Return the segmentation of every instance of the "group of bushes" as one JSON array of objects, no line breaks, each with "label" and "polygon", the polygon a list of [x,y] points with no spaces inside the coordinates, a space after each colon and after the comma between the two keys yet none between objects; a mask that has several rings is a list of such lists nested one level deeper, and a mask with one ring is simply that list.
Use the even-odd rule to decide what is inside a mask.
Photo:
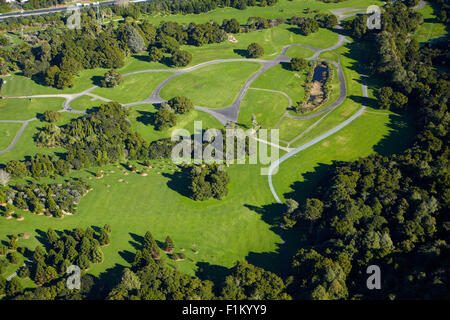
[{"label": "group of bushes", "polygon": [[63,217],[64,212],[69,213],[76,213],[77,205],[81,199],[89,190],[89,185],[81,179],[68,181],[63,183],[45,184],[38,185],[34,183],[30,183],[27,185],[17,185],[11,188],[3,187],[0,191],[0,203],[7,204],[4,208],[6,216],[11,215],[14,210],[12,205],[24,211],[30,211],[35,214],[40,214],[46,212],[47,215],[52,215],[58,218]]},{"label": "group of bushes", "polygon": [[159,110],[154,114],[154,123],[156,130],[163,130],[167,128],[172,127],[176,125],[177,118],[175,114],[184,114],[189,112],[193,110],[194,106],[191,100],[183,96],[178,96],[169,100],[167,103],[163,102],[160,106]]}]

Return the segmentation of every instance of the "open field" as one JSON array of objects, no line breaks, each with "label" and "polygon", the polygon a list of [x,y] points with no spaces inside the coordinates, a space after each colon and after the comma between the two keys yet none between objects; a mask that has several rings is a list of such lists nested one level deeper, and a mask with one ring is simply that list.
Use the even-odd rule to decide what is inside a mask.
[{"label": "open field", "polygon": [[144,100],[149,97],[158,84],[174,73],[166,72],[151,72],[149,73],[143,73],[130,75],[123,78],[123,83],[117,87],[111,88],[104,88],[100,87],[93,90],[92,93],[123,104],[140,101]]},{"label": "open field", "polygon": [[417,41],[422,42],[426,42],[432,39],[437,39],[442,37],[447,34],[446,27],[444,24],[438,22],[436,15],[436,10],[428,1],[423,9],[419,11],[424,17],[424,22],[418,29],[413,36]]},{"label": "open field", "polygon": [[286,199],[292,197],[291,193],[295,190],[297,197],[296,201],[303,201],[307,196],[311,195],[332,161],[351,161],[375,153],[379,153],[384,155],[401,152],[410,144],[413,133],[409,123],[409,119],[393,114],[375,114],[366,112],[349,125],[328,138],[294,156],[282,163],[277,174],[273,178],[273,183],[278,195]]},{"label": "open field", "polygon": [[56,111],[61,110],[64,99],[60,98],[31,98],[27,99],[0,99],[0,120],[27,120],[36,117],[38,113],[43,113],[44,111],[51,110]]},{"label": "open field", "polygon": [[194,121],[202,121],[202,128],[221,128],[224,126],[212,116],[204,112],[193,110],[187,114],[177,115],[177,122],[176,126],[160,131],[154,130],[153,119],[153,115],[157,110],[154,105],[147,104],[145,105],[129,107],[130,114],[129,118],[131,122],[132,128],[141,134],[146,141],[153,141],[164,138],[170,137],[174,130],[183,128],[193,133],[194,131]]},{"label": "open field", "polygon": [[232,8],[219,8],[210,12],[197,14],[175,15],[164,15],[148,16],[147,19],[152,23],[157,25],[162,21],[172,21],[180,23],[188,23],[192,21],[202,23],[214,20],[221,24],[224,19],[236,18],[241,23],[246,23],[248,18],[256,16],[274,19],[279,17],[284,18],[290,18],[293,16],[302,16],[306,15],[305,9],[309,8],[313,10],[319,10],[323,13],[329,13],[329,9],[342,8],[365,8],[372,4],[381,5],[383,1],[363,0],[348,0],[344,2],[336,3],[326,3],[315,0],[279,0],[279,2],[270,8],[257,6],[253,7],[249,7],[245,10],[240,10]]},{"label": "open field", "polygon": [[246,80],[259,69],[262,68],[260,64],[253,62],[226,62],[207,66],[179,76],[170,81],[160,92],[160,96],[164,99],[168,100],[176,96],[185,96],[192,100],[194,105],[211,108],[222,108],[232,104]]},{"label": "open field", "polygon": [[97,98],[87,95],[83,95],[74,100],[72,100],[70,106],[72,109],[79,110],[83,111],[91,108],[94,107],[100,106],[102,104],[106,103],[106,102],[100,99],[95,99]]},{"label": "open field", "polygon": [[282,91],[288,95],[292,99],[294,104],[297,102],[302,100],[304,96],[304,84],[306,77],[306,72],[302,72],[292,71],[287,68],[289,67],[281,64],[273,67],[264,72],[251,84],[251,88],[259,88]]},{"label": "open field", "polygon": [[243,124],[248,128],[252,128],[252,115],[255,115],[257,121],[264,129],[271,129],[275,127],[285,112],[289,104],[289,100],[284,96],[278,93],[258,90],[249,90],[245,96],[241,106],[238,123]]},{"label": "open field", "polygon": [[[196,202],[178,193],[183,183],[174,176],[172,165],[160,161],[154,163],[147,177],[132,173],[126,177],[121,170],[113,166],[103,168],[106,172],[115,171],[104,178],[88,180],[94,190],[80,202],[79,215],[67,216],[62,220],[25,213],[25,221],[4,220],[0,225],[1,240],[5,240],[6,235],[26,232],[34,236],[27,240],[19,240],[20,245],[34,248],[38,243],[35,236],[51,227],[56,230],[70,229],[75,227],[102,226],[107,223],[112,226],[111,244],[103,249],[105,256],[105,262],[91,267],[90,273],[97,275],[109,268],[119,265],[127,266],[140,236],[150,229],[156,240],[162,242],[169,234],[175,243],[176,252],[183,248],[188,259],[182,262],[170,262],[183,271],[192,274],[201,262],[230,267],[238,259],[246,258],[250,261],[260,253],[275,252],[281,242],[280,237],[270,229],[275,226],[266,222],[275,219],[276,212],[262,216],[257,211],[261,205],[270,202],[271,195],[268,189],[260,188],[265,182],[265,177],[259,175],[259,166],[236,165],[229,168],[231,178],[230,193],[224,201],[210,200],[203,202]],[[84,171],[74,174],[87,178],[94,175]],[[118,182],[120,178],[128,182]],[[194,254],[193,250],[198,250],[199,254]]]},{"label": "open field", "polygon": [[10,144],[14,138],[18,130],[21,128],[22,124],[20,123],[0,123],[0,151],[1,151],[7,148]]}]

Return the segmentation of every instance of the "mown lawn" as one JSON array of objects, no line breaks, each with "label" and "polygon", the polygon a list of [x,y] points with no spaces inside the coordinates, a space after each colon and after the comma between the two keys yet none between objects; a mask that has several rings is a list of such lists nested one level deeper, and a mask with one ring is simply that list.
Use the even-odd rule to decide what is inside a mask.
[{"label": "mown lawn", "polygon": [[251,85],[252,88],[259,88],[275,90],[281,91],[285,93],[292,99],[294,104],[303,99],[304,95],[304,85],[306,76],[306,72],[297,71],[293,71],[289,70],[287,66],[279,64],[269,69],[256,78]]},{"label": "mown lawn", "polygon": [[120,85],[113,88],[106,88],[100,87],[93,90],[92,93],[123,104],[128,103],[141,101],[147,99],[160,82],[174,73],[167,72],[151,72],[147,73],[143,73],[135,74],[123,77],[123,83]]},{"label": "mown lawn", "polygon": [[195,105],[210,108],[221,108],[226,107],[232,104],[237,96],[240,90],[248,78],[262,67],[259,63],[251,62],[225,62],[211,65],[183,74],[169,81],[167,85],[162,88],[160,95],[162,98],[167,100],[180,95],[185,96],[192,100]]},{"label": "mown lawn", "polygon": [[418,29],[413,36],[417,41],[422,42],[427,42],[432,39],[435,39],[443,37],[447,34],[446,27],[444,24],[438,22],[435,14],[436,14],[435,10],[431,4],[428,1],[424,8],[418,12],[422,13],[424,18],[424,22]]},{"label": "mown lawn", "polygon": [[252,115],[255,115],[257,122],[265,129],[273,129],[286,111],[286,109],[289,105],[289,100],[284,96],[278,93],[250,89],[247,92],[241,104],[238,123],[244,125],[248,128],[252,128]]},{"label": "mown lawn", "polygon": [[176,129],[185,129],[194,134],[194,121],[201,121],[202,127],[203,129],[212,128],[216,128],[218,129],[224,126],[212,116],[202,111],[194,110],[186,114],[177,114],[177,122],[176,126],[161,131],[155,130],[153,122],[153,115],[157,110],[154,105],[146,104],[147,105],[134,106],[129,108],[130,113],[129,117],[133,129],[141,134],[146,141],[153,141],[164,138],[170,137]]},{"label": "mown lawn", "polygon": [[0,120],[28,120],[36,117],[38,113],[43,113],[44,111],[51,110],[56,111],[62,109],[62,105],[65,99],[62,98],[29,98],[25,99],[0,99]]},{"label": "mown lawn", "polygon": [[[174,166],[167,162],[155,161],[148,171],[148,176],[132,173],[124,176],[122,169],[111,166],[103,168],[106,173],[104,178],[87,180],[94,189],[80,202],[78,214],[60,220],[26,213],[24,221],[4,220],[0,225],[0,240],[7,240],[7,235],[25,232],[33,236],[27,240],[19,239],[19,245],[34,248],[38,243],[36,236],[50,227],[56,230],[70,229],[78,227],[96,226],[100,227],[107,223],[112,226],[111,245],[103,248],[105,259],[103,264],[92,266],[88,272],[97,275],[117,265],[128,266],[139,243],[139,238],[149,229],[159,243],[169,234],[175,243],[176,253],[183,249],[188,259],[182,262],[168,262],[185,272],[192,274],[202,263],[230,267],[239,259],[255,259],[260,254],[268,254],[276,252],[282,240],[272,229],[276,219],[277,211],[261,213],[261,206],[271,202],[271,195],[265,185],[266,177],[259,174],[259,165],[234,165],[227,169],[231,175],[230,194],[223,200],[210,200],[203,202],[196,202],[182,195],[185,186],[182,181],[174,176]],[[94,176],[86,171],[74,173],[87,179]],[[288,261],[270,262],[273,265],[287,264]]]},{"label": "mown lawn", "polygon": [[21,128],[22,124],[20,123],[4,123],[0,122],[0,151],[1,151],[7,148],[11,143],[19,129]]},{"label": "mown lawn", "polygon": [[[274,186],[279,198],[295,198],[300,201],[311,195],[332,161],[351,161],[374,153],[387,154],[402,152],[410,143],[413,136],[409,118],[392,114],[375,114],[367,112],[336,133],[322,141],[300,152],[282,163],[277,174],[273,178]],[[295,190],[296,196],[291,193]]]}]

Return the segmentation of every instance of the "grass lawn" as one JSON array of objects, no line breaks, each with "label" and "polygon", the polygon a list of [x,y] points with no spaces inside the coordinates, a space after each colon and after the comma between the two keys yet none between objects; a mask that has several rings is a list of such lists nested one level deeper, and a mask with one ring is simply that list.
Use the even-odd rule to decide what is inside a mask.
[{"label": "grass lawn", "polygon": [[[349,0],[338,3],[325,3],[321,1],[313,0],[279,0],[279,2],[272,7],[249,7],[245,10],[240,10],[232,8],[220,8],[206,13],[179,15],[166,15],[160,14],[153,16],[148,16],[148,20],[157,26],[162,21],[172,21],[180,23],[187,23],[194,21],[198,23],[202,23],[214,20],[221,24],[224,19],[236,18],[241,24],[246,23],[248,18],[256,16],[274,19],[279,17],[286,18],[290,18],[293,16],[306,16],[304,9],[309,8],[313,10],[317,9],[324,13],[329,13],[328,10],[338,8],[367,8],[368,5],[373,4],[381,5],[383,1]],[[308,16],[314,16],[314,12]]]},{"label": "grass lawn", "polygon": [[79,110],[86,110],[95,107],[102,105],[100,104],[105,104],[106,102],[100,99],[95,99],[97,98],[87,95],[83,95],[74,100],[71,101],[70,106],[72,109]]},{"label": "grass lawn", "polygon": [[446,27],[444,24],[438,22],[435,14],[435,10],[431,4],[428,1],[423,9],[419,11],[424,17],[424,22],[418,29],[413,36],[417,41],[422,42],[427,42],[431,39],[435,39],[443,37],[447,34]]},{"label": "grass lawn", "polygon": [[333,160],[344,161],[351,161],[371,154],[376,152],[384,155],[401,151],[410,144],[413,133],[411,128],[408,124],[410,120],[396,115],[365,113],[350,124],[333,135],[301,152],[282,163],[277,174],[273,178],[274,186],[278,196],[286,198],[294,197],[291,192],[296,191],[296,200],[302,201],[313,192],[319,181]]},{"label": "grass lawn", "polygon": [[177,126],[160,131],[154,129],[152,118],[157,109],[153,105],[147,104],[145,105],[129,107],[130,114],[129,118],[133,129],[141,134],[146,141],[153,141],[164,138],[170,137],[174,130],[183,128],[193,133],[194,131],[194,121],[202,121],[202,129],[211,128],[221,128],[224,126],[212,116],[202,111],[194,110],[186,114],[181,115],[177,114]]},{"label": "grass lawn", "polygon": [[231,105],[237,96],[245,81],[261,67],[260,63],[250,62],[227,62],[207,66],[179,76],[170,81],[160,92],[160,96],[164,99],[168,100],[179,95],[185,96],[192,100],[195,105],[210,108],[222,108]]},{"label": "grass lawn", "polygon": [[117,87],[111,88],[104,88],[100,87],[93,90],[92,93],[123,104],[140,101],[144,100],[149,97],[158,84],[174,73],[166,72],[151,72],[149,73],[141,73],[123,77],[123,83]]},{"label": "grass lawn", "polygon": [[286,109],[289,105],[288,99],[284,96],[278,93],[255,90],[248,90],[241,105],[238,122],[239,124],[243,124],[248,128],[252,128],[252,115],[255,115],[256,119],[263,129],[273,129],[286,111]]},{"label": "grass lawn", "polygon": [[[38,128],[44,127],[47,123],[36,120],[29,123],[22,134],[14,148],[9,151],[5,153],[0,155],[0,163],[5,163],[11,160],[23,160],[25,156],[34,155],[37,153],[51,154],[55,152],[60,152],[65,150],[58,148],[50,149],[44,148],[40,148],[35,145],[33,137],[38,132]],[[61,119],[54,124],[61,125],[67,123],[70,119],[80,116],[65,111],[62,115]]]},{"label": "grass lawn", "polygon": [[39,113],[49,110],[57,111],[62,109],[62,105],[65,100],[62,98],[30,98],[26,99],[0,99],[0,120],[28,120],[34,118]]},{"label": "grass lawn", "polygon": [[[61,220],[25,213],[24,221],[4,220],[0,225],[0,239],[6,240],[7,235],[26,232],[33,236],[27,240],[20,240],[20,245],[34,248],[38,243],[36,236],[39,231],[45,231],[50,227],[56,230],[70,229],[78,227],[96,226],[100,227],[107,223],[112,226],[111,244],[103,249],[105,256],[104,263],[92,266],[88,272],[98,275],[107,269],[119,265],[128,266],[135,252],[136,240],[149,229],[157,241],[163,242],[166,236],[170,235],[174,242],[176,252],[183,248],[187,258],[184,262],[168,262],[185,272],[191,274],[203,263],[229,267],[237,260],[246,258],[254,263],[261,257],[276,252],[282,240],[272,229],[275,225],[276,212],[260,212],[261,206],[271,202],[271,195],[266,185],[266,177],[259,175],[259,165],[235,165],[228,168],[231,178],[229,195],[223,200],[194,201],[180,194],[177,190],[183,187],[183,182],[174,177],[172,165],[167,162],[155,161],[147,177],[137,174],[123,175],[121,170],[113,166],[105,167],[108,173],[103,179],[88,179],[94,190],[80,202],[78,215],[68,216]],[[265,261],[273,267],[278,264],[287,266],[288,262],[278,258],[278,261]],[[93,175],[86,171],[80,171],[75,175],[87,178]],[[198,255],[193,251],[198,249]],[[117,181],[124,178],[124,182]]]},{"label": "grass lawn", "polygon": [[21,128],[22,124],[20,123],[1,123],[0,121],[0,151],[1,151],[7,148],[11,143],[19,129]]},{"label": "grass lawn", "polygon": [[79,75],[75,77],[73,88],[59,89],[43,85],[18,73],[3,78],[8,82],[2,86],[1,93],[4,96],[36,95],[41,94],[50,94],[73,93],[77,93],[87,89],[95,85],[95,83],[99,78],[103,76],[107,69],[96,68],[98,69],[89,69],[81,71]]},{"label": "grass lawn", "polygon": [[276,90],[284,92],[292,99],[294,104],[297,102],[302,100],[304,96],[304,85],[306,76],[306,72],[297,72],[289,70],[284,66],[280,64],[273,67],[269,69],[263,73],[258,77],[255,80],[251,85],[252,88],[260,88],[267,89]]},{"label": "grass lawn", "polygon": [[285,117],[278,127],[279,131],[279,135],[280,139],[288,142],[290,141],[300,134],[310,126],[316,122],[320,117],[304,120],[298,120],[287,117]]},{"label": "grass lawn", "polygon": [[321,48],[326,48],[336,43],[338,39],[337,34],[332,31],[325,29],[321,29],[317,32],[313,33],[308,36],[304,36],[297,33],[297,27],[285,24],[282,24],[277,27],[248,33],[243,33],[235,35],[237,43],[233,43],[229,41],[214,44],[210,44],[199,47],[191,46],[183,46],[184,49],[192,53],[193,59],[190,65],[195,65],[203,62],[217,59],[240,58],[245,58],[248,45],[253,42],[256,42],[264,48],[264,55],[259,59],[272,59],[279,55],[283,47],[290,44],[303,44]]},{"label": "grass lawn", "polygon": [[310,48],[300,47],[292,47],[287,50],[286,55],[287,56],[291,58],[297,57],[302,58],[308,58],[314,55],[314,50],[308,49]]}]

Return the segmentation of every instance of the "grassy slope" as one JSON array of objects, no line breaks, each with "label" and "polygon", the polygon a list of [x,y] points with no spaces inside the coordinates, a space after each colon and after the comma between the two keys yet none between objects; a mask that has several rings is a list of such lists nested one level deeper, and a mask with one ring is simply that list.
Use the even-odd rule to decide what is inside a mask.
[{"label": "grassy slope", "polygon": [[404,147],[408,145],[410,139],[404,139],[412,136],[411,128],[407,126],[408,119],[394,115],[365,113],[349,125],[328,138],[309,148],[299,153],[286,161],[280,166],[279,171],[273,178],[274,186],[279,196],[285,196],[295,190],[299,200],[302,201],[313,191],[319,180],[333,160],[346,161],[350,161],[377,152],[383,154],[388,154],[402,151]]},{"label": "grassy slope", "polygon": [[[271,201],[268,189],[260,187],[265,184],[265,177],[259,175],[259,169],[256,165],[246,166],[238,165],[230,167],[231,182],[229,195],[224,201],[212,200],[201,202],[195,202],[175,191],[182,186],[182,181],[175,181],[171,178],[173,170],[167,164],[159,162],[154,164],[147,177],[135,174],[125,175],[116,167],[104,168],[116,171],[100,180],[94,179],[88,180],[94,189],[79,205],[79,215],[67,216],[62,220],[25,213],[25,220],[19,222],[14,219],[1,221],[0,232],[2,240],[7,240],[5,235],[27,232],[36,237],[38,230],[44,231],[51,227],[57,230],[79,227],[102,226],[108,222],[112,227],[111,245],[104,248],[105,262],[101,265],[95,265],[88,271],[96,275],[117,264],[127,265],[136,244],[136,235],[141,236],[149,229],[157,240],[161,242],[169,235],[174,241],[177,253],[182,247],[188,259],[183,262],[174,263],[182,270],[191,274],[197,268],[196,263],[205,262],[229,267],[238,259],[243,259],[251,253],[266,253],[276,251],[281,241],[280,237],[271,230],[272,226],[264,221],[273,219],[274,212],[270,217],[261,215],[254,210]],[[32,236],[29,240],[21,240],[20,244],[32,248],[39,242]],[[86,172],[79,172],[75,175],[92,176]],[[117,181],[124,178],[128,183]],[[194,254],[193,250],[198,250],[199,254]]]},{"label": "grassy slope", "polygon": [[22,124],[20,123],[0,123],[0,151],[6,149],[10,144],[14,138],[18,130],[21,128]]},{"label": "grassy slope", "polygon": [[238,122],[239,124],[243,124],[250,128],[252,121],[252,115],[254,114],[259,124],[264,128],[269,129],[274,128],[281,118],[289,104],[288,98],[278,93],[255,90],[248,90],[241,105]]},{"label": "grassy slope", "polygon": [[425,7],[421,10],[419,12],[423,14],[424,18],[424,22],[418,29],[415,33],[414,36],[415,39],[420,42],[426,42],[432,39],[436,39],[442,37],[446,35],[445,25],[441,23],[438,23],[438,20],[436,18],[435,12],[431,4],[427,3]]},{"label": "grassy slope", "polygon": [[260,75],[251,85],[252,88],[260,88],[283,91],[292,99],[294,104],[297,102],[302,100],[304,95],[304,89],[303,85],[306,77],[306,72],[293,72],[289,70],[283,65],[278,65],[271,68]]},{"label": "grassy slope", "polygon": [[163,72],[151,73],[146,73],[136,74],[124,77],[122,85],[112,88],[96,88],[91,92],[95,94],[123,104],[140,101],[144,100],[149,97],[158,84],[174,73]]},{"label": "grassy slope", "polygon": [[37,114],[43,112],[47,110],[55,110],[53,111],[61,110],[64,99],[60,98],[32,98],[28,99],[4,99],[0,100],[0,120],[27,120],[36,117]]},{"label": "grassy slope", "polygon": [[170,137],[174,130],[184,128],[193,133],[194,129],[194,121],[202,121],[202,128],[220,128],[224,126],[213,117],[205,112],[194,110],[186,114],[181,115],[177,114],[177,126],[160,131],[155,130],[152,121],[153,114],[157,109],[152,105],[146,104],[148,105],[134,106],[129,108],[130,112],[130,116],[129,116],[133,130],[135,130],[141,134],[145,140],[152,141],[164,138]]},{"label": "grassy slope", "polygon": [[195,105],[212,108],[222,108],[232,104],[246,80],[260,68],[260,64],[252,62],[228,62],[207,66],[179,76],[170,81],[160,92],[161,97],[168,100],[177,95],[182,95],[187,97],[192,100]]}]

